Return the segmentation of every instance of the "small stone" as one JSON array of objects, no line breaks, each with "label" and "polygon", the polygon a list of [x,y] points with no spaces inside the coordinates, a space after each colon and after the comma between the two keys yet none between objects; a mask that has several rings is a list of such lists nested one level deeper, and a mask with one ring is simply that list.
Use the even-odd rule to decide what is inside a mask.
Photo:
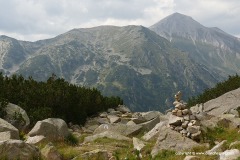
[{"label": "small stone", "polygon": [[183,116],[184,120],[185,120],[189,121],[190,119],[189,115],[185,115]]},{"label": "small stone", "polygon": [[183,109],[185,110],[182,110],[183,115],[187,115],[189,112],[189,110],[187,109]]},{"label": "small stone", "polygon": [[179,132],[182,134],[187,134],[188,133],[187,130],[184,129]]},{"label": "small stone", "polygon": [[198,133],[196,132],[200,131],[200,126],[188,126],[187,129],[187,131],[191,133],[191,134]]},{"label": "small stone", "polygon": [[176,126],[174,130],[178,132],[179,132],[184,129],[180,126],[177,126],[177,128]]},{"label": "small stone", "polygon": [[182,128],[186,129],[188,126],[189,121],[184,121],[182,124]]},{"label": "small stone", "polygon": [[198,131],[198,132],[191,135],[191,138],[194,140],[200,140],[201,136],[201,131]]},{"label": "small stone", "polygon": [[197,120],[191,120],[191,123],[196,126],[200,126],[200,122]]},{"label": "small stone", "polygon": [[195,120],[196,118],[194,115],[190,115],[190,120]]},{"label": "small stone", "polygon": [[180,117],[184,116],[183,115],[181,110],[178,110],[177,112],[177,116]]}]

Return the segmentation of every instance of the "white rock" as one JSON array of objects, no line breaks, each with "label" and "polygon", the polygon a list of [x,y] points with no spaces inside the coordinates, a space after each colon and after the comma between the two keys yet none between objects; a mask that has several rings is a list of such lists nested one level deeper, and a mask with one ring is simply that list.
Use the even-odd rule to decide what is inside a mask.
[{"label": "white rock", "polygon": [[233,149],[231,150],[227,150],[219,154],[219,160],[237,160],[240,156],[240,151],[237,149]]}]

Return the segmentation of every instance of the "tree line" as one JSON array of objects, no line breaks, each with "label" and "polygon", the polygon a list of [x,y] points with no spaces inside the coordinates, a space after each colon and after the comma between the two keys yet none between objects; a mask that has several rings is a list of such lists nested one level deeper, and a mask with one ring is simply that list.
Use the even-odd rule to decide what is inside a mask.
[{"label": "tree line", "polygon": [[[121,98],[112,96],[113,97],[107,97],[102,95],[98,89],[92,88],[87,88],[82,86],[78,86],[70,83],[61,78],[57,78],[54,74],[45,82],[39,81],[41,82],[36,81],[31,77],[26,79],[21,75],[12,75],[11,77],[5,76],[0,72],[0,100],[1,104],[5,104],[9,102],[20,106],[27,112],[32,124],[35,124],[38,120],[42,120],[51,117],[61,118],[68,122],[79,124],[84,124],[87,117],[91,116],[101,111],[107,110],[109,108],[116,108],[119,104],[123,104],[123,100]],[[3,107],[7,105],[1,105],[0,112],[3,111]],[[0,115],[4,115],[1,112]]]},{"label": "tree line", "polygon": [[240,78],[237,74],[233,76],[229,76],[227,80],[219,83],[217,83],[215,87],[209,89],[209,88],[207,89],[201,94],[200,95],[189,98],[187,103],[189,107],[194,106],[194,105],[204,103],[212,99],[214,99],[226,93],[227,92],[231,91],[240,87]]}]

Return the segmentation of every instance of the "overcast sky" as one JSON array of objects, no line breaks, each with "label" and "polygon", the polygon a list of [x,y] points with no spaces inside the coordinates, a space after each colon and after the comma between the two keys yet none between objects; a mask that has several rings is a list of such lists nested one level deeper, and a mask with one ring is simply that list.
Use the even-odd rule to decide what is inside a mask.
[{"label": "overcast sky", "polygon": [[21,40],[34,41],[42,39],[51,38],[75,28],[81,28],[92,27],[102,25],[113,25],[117,26],[134,25],[142,25],[148,27],[159,21],[170,14],[177,12],[190,16],[205,26],[210,27],[217,27],[232,35],[240,37],[240,0],[0,0],[0,35],[6,35]]}]

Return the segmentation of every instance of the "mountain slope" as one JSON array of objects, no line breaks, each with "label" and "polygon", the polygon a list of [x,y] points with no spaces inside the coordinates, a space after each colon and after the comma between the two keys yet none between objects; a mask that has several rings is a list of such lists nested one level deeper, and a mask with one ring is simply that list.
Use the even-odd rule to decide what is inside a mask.
[{"label": "mountain slope", "polygon": [[154,31],[158,34],[170,40],[173,45],[183,51],[188,53],[193,59],[201,64],[205,65],[217,72],[221,77],[226,77],[231,74],[240,73],[240,42],[238,38],[232,36],[217,28],[208,28],[202,25],[190,17],[177,13],[175,13],[167,17],[150,27],[150,29]]},{"label": "mountain slope", "polygon": [[63,77],[68,81],[75,84],[98,88],[104,95],[108,95],[120,96],[130,108],[136,111],[141,111],[153,109],[162,111],[171,106],[171,102],[168,98],[173,96],[176,91],[181,90],[185,93],[185,98],[193,94],[199,93],[206,88],[214,85],[220,77],[205,66],[199,64],[194,61],[185,53],[180,51],[173,47],[169,41],[159,36],[154,32],[145,27],[139,26],[113,27],[115,26],[101,26],[99,27],[84,29],[75,29],[51,39],[39,41],[33,43],[27,42],[19,42],[20,46],[25,50],[28,57],[21,64],[16,72],[26,77],[31,76],[38,80],[46,80],[53,72],[59,77]]}]

